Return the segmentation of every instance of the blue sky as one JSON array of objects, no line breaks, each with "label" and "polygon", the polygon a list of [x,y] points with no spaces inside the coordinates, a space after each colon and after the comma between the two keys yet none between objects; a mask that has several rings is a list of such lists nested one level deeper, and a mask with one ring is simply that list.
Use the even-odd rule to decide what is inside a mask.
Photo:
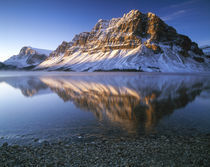
[{"label": "blue sky", "polygon": [[191,39],[199,44],[199,45],[210,44],[210,0],[175,0],[177,1],[169,0],[136,0],[0,0],[0,62],[15,54],[18,54],[20,49],[24,46],[29,46],[46,49],[54,50],[63,40],[67,41],[71,41],[75,34],[85,31],[90,31],[99,19],[110,19],[114,17],[122,17],[124,13],[128,13],[131,9],[137,9],[143,13],[152,12],[156,14],[164,20],[168,24],[177,29],[178,33],[188,35]]}]

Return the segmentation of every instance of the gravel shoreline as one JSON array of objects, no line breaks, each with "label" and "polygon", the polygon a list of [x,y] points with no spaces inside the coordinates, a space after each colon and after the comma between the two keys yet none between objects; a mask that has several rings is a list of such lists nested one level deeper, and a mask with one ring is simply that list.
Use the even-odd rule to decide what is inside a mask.
[{"label": "gravel shoreline", "polygon": [[44,166],[48,167],[53,166],[121,166],[191,166],[209,166],[210,162],[210,135],[209,135],[191,136],[179,136],[173,135],[169,136],[164,135],[160,136],[156,135],[143,136],[134,139],[130,138],[107,139],[102,140],[96,139],[92,141],[83,141],[71,142],[61,141],[54,143],[50,143],[46,141],[38,145],[9,145],[5,142],[0,148],[0,167],[9,166],[15,166],[19,167],[26,166]]}]

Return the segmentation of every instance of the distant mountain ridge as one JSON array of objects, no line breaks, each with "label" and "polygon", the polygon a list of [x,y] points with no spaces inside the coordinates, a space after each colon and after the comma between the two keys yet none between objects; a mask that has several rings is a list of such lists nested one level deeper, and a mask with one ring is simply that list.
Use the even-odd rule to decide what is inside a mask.
[{"label": "distant mountain ridge", "polygon": [[16,70],[16,67],[12,65],[7,65],[1,62],[0,63],[0,70]]},{"label": "distant mountain ridge", "polygon": [[36,66],[45,60],[46,60],[49,55],[52,51],[48,50],[41,49],[35,48],[33,48],[29,46],[24,46],[20,51],[18,55],[14,55],[4,62],[5,65],[12,65],[20,69],[23,68],[32,68]]},{"label": "distant mountain ridge", "polygon": [[151,13],[144,14],[137,10],[131,10],[129,13],[125,14],[120,18],[113,18],[110,20],[99,20],[90,32],[83,32],[75,36],[71,42],[64,41],[54,51],[46,53],[40,53],[36,49],[29,47],[24,47],[20,54],[12,57],[3,63],[10,65],[14,65],[20,68],[32,68],[36,70],[87,71],[135,71],[158,72],[199,72],[210,71],[210,57],[204,55],[203,50],[198,47],[197,43],[191,41],[189,37],[177,33],[177,32],[173,27],[169,26],[157,16],[155,14]]}]

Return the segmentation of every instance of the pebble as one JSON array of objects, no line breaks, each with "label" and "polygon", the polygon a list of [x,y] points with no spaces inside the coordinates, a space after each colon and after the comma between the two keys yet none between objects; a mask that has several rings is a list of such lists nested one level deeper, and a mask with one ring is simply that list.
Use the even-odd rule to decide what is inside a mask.
[{"label": "pebble", "polygon": [[0,166],[51,166],[49,167],[58,166],[105,166],[208,166],[210,163],[209,153],[210,149],[208,140],[206,140],[206,136],[200,136],[192,138],[181,136],[152,136],[150,137],[146,137],[127,139],[129,138],[111,139],[107,139],[103,141],[96,139],[93,141],[80,140],[76,142],[67,143],[67,140],[60,140],[53,143],[45,141],[40,144],[32,145],[8,145],[8,143],[4,143],[0,149]]}]

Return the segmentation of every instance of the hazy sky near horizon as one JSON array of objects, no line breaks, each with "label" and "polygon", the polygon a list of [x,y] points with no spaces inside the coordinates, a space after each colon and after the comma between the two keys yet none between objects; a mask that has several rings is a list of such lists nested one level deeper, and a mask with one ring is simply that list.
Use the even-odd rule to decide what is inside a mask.
[{"label": "hazy sky near horizon", "polygon": [[156,14],[164,20],[167,24],[172,26],[180,33],[188,36],[200,45],[210,44],[210,0],[178,0],[174,1],[170,0],[104,0],[0,0],[0,61],[3,61],[13,55],[18,53],[23,46],[31,46],[37,48],[55,50],[58,45],[63,41],[71,41],[75,34],[86,31],[90,31],[99,19],[110,19],[114,17],[122,17],[124,13],[128,13],[131,9],[137,9],[143,13],[152,12]]}]

